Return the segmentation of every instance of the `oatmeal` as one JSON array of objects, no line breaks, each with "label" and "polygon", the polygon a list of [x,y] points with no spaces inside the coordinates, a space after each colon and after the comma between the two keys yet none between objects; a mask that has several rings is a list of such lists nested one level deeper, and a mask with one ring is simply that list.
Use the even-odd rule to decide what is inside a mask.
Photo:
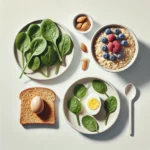
[{"label": "oatmeal", "polygon": [[128,65],[132,59],[134,55],[136,48],[134,38],[131,34],[126,28],[118,26],[111,26],[104,29],[98,33],[95,39],[94,48],[93,46],[95,58],[102,67],[113,70],[117,70],[122,68]]}]

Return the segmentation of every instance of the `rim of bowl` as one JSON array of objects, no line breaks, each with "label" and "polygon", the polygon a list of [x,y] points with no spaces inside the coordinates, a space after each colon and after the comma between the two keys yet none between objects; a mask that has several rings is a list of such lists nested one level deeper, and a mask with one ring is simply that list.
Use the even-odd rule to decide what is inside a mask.
[{"label": "rim of bowl", "polygon": [[[76,15],[75,16],[73,20],[73,26],[76,31],[81,34],[85,34],[88,33],[92,30],[93,26],[94,23],[92,18],[89,14],[85,13],[81,13]],[[81,31],[77,29],[76,30],[75,24],[76,20],[79,16],[83,16],[81,15],[87,16],[87,17],[89,20],[91,24],[90,28],[86,31]]]},{"label": "rim of bowl", "polygon": [[[75,130],[79,132],[84,134],[91,135],[100,134],[108,130],[115,124],[118,119],[120,112],[121,106],[120,97],[118,92],[116,88],[108,81],[103,78],[96,76],[91,76],[87,77],[84,77],[77,80],[70,85],[69,88],[68,87],[63,98],[63,111],[64,117],[67,122],[69,125],[70,126]],[[74,84],[81,80],[87,79],[88,78],[93,78],[105,81],[105,83],[106,81],[108,85],[109,84],[114,91],[115,91],[117,96],[118,96],[119,108],[118,113],[115,120],[111,126],[105,130],[98,133],[96,132],[89,132],[89,133],[81,131],[74,127],[75,126],[71,124],[67,118],[65,114],[64,108],[65,106],[64,107],[64,102],[67,92],[73,84]]]},{"label": "rim of bowl", "polygon": [[[139,45],[138,40],[134,32],[129,28],[123,25],[117,24],[107,24],[109,25],[105,25],[101,27],[96,31],[92,37],[91,42],[91,49],[92,55],[95,61],[100,67],[101,68],[106,71],[111,72],[121,72],[127,69],[132,66],[132,65],[135,61],[137,58],[139,51]],[[93,50],[93,46],[95,39],[96,35],[99,34],[100,31],[108,27],[111,27],[109,26],[114,26],[119,27],[126,28],[133,37],[134,38],[136,50],[132,59],[126,66],[120,69],[116,70],[112,70],[101,66],[97,61],[95,57],[95,55],[93,51],[95,50]]]}]

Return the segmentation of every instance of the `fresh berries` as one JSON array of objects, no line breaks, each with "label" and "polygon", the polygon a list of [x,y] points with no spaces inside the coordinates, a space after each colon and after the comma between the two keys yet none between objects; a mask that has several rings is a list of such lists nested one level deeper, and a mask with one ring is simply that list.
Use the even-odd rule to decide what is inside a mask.
[{"label": "fresh berries", "polygon": [[121,31],[117,28],[114,29],[114,34],[117,34],[117,36],[120,32]]},{"label": "fresh berries", "polygon": [[121,59],[123,56],[122,52],[121,54],[120,52],[117,56],[118,59]]},{"label": "fresh berries", "polygon": [[127,46],[128,44],[129,43],[125,40],[124,39],[121,43],[122,46]]},{"label": "fresh berries", "polygon": [[104,44],[105,43],[107,42],[107,38],[106,37],[102,37],[101,40]]},{"label": "fresh berries", "polygon": [[107,38],[109,42],[111,42],[115,40],[115,35],[113,34],[109,34]]},{"label": "fresh berries", "polygon": [[120,50],[121,46],[120,42],[119,42],[115,40],[113,43],[114,47],[113,49],[113,53],[118,53]]},{"label": "fresh berries", "polygon": [[109,54],[105,52],[103,55],[104,58],[107,59],[109,58]]},{"label": "fresh berries", "polygon": [[109,29],[108,27],[105,31],[105,32],[107,35],[111,33],[110,27]]},{"label": "fresh berries", "polygon": [[113,54],[109,56],[109,60],[114,61],[115,59],[115,54],[114,56]]},{"label": "fresh berries", "polygon": [[118,37],[120,38],[118,39],[124,39],[125,37],[125,35],[121,33],[120,33]]},{"label": "fresh berries", "polygon": [[107,46],[105,45],[103,45],[102,48],[103,51],[106,51],[107,50]]},{"label": "fresh berries", "polygon": [[108,42],[110,43],[107,45],[109,51],[113,52],[114,44],[112,42]]}]

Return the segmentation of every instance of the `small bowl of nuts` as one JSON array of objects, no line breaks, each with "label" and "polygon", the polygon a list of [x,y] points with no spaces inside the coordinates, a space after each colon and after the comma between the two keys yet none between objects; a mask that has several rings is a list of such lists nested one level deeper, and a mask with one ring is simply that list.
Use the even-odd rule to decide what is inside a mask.
[{"label": "small bowl of nuts", "polygon": [[91,31],[93,27],[93,21],[91,16],[87,14],[81,13],[83,14],[79,14],[75,16],[73,21],[73,25],[75,29],[78,33],[85,34]]}]

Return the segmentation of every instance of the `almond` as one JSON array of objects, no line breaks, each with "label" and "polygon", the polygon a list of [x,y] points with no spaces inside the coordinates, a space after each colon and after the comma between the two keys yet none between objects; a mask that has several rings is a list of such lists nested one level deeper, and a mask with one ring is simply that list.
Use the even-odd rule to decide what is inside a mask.
[{"label": "almond", "polygon": [[87,53],[88,52],[87,49],[86,45],[83,43],[81,43],[80,47],[82,51]]},{"label": "almond", "polygon": [[89,21],[86,21],[86,23],[85,21],[81,27],[81,30],[85,31],[89,29],[90,25],[91,25]]},{"label": "almond", "polygon": [[82,70],[86,71],[88,67],[88,62],[90,61],[86,58],[82,60]]},{"label": "almond", "polygon": [[76,26],[77,29],[81,29],[82,23],[78,23]]},{"label": "almond", "polygon": [[81,16],[77,18],[77,22],[82,23],[88,18],[85,16]]}]

